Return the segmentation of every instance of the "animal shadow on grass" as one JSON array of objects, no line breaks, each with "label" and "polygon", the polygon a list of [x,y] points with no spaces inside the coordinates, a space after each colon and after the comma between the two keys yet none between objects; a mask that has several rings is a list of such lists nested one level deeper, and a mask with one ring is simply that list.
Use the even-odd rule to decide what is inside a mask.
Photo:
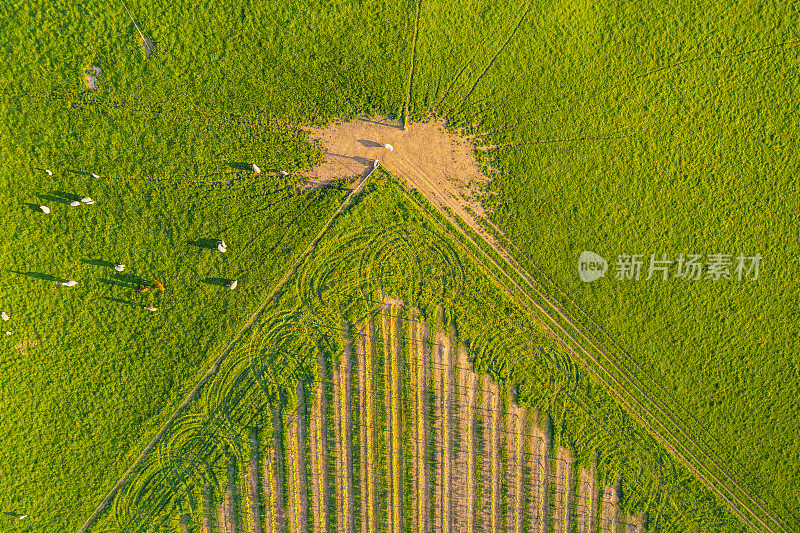
[{"label": "animal shadow on grass", "polygon": [[32,211],[41,213],[40,204],[28,203],[23,204]]},{"label": "animal shadow on grass", "polygon": [[227,164],[228,166],[237,170],[244,171],[251,171],[253,170],[252,163],[240,162],[228,162]]},{"label": "animal shadow on grass", "polygon": [[43,202],[47,203],[47,202],[64,204],[68,204],[73,200],[67,200],[66,198],[58,196],[51,194],[36,194]]},{"label": "animal shadow on grass", "polygon": [[115,266],[115,263],[108,261],[100,259],[80,259],[81,264],[85,264],[97,266],[110,268]]},{"label": "animal shadow on grass", "polygon": [[212,250],[216,250],[218,245],[220,241],[218,239],[206,238],[201,238],[196,240],[187,242],[189,245]]},{"label": "animal shadow on grass", "polygon": [[385,146],[381,143],[375,141],[360,139],[357,141],[362,145],[369,148],[375,147],[376,148],[382,147]]},{"label": "animal shadow on grass", "polygon": [[100,282],[108,285],[131,289],[146,285],[143,279],[133,274],[119,274],[111,278],[100,279]]},{"label": "animal shadow on grass", "polygon": [[64,278],[59,277],[48,274],[41,273],[35,272],[25,272],[13,270],[8,271],[18,274],[45,281],[52,282],[65,282]]},{"label": "animal shadow on grass", "polygon": [[127,300],[125,300],[118,298],[104,296],[102,298],[108,301],[125,305],[126,306],[133,307],[137,307],[137,306],[134,302]]},{"label": "animal shadow on grass", "polygon": [[218,278],[206,278],[201,281],[209,285],[224,287],[228,287],[232,283],[232,279]]},{"label": "animal shadow on grass", "polygon": [[55,197],[60,198],[64,201],[68,203],[73,201],[77,201],[81,200],[82,196],[78,194],[59,190],[53,190],[48,193]]}]

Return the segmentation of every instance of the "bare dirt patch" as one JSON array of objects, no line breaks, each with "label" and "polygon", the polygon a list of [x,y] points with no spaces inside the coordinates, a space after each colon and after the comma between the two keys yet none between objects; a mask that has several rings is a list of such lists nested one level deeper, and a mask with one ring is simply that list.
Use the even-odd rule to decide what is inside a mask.
[{"label": "bare dirt patch", "polygon": [[[454,211],[471,226],[476,223],[470,210],[481,217],[487,217],[477,195],[480,186],[488,181],[478,165],[472,143],[467,139],[449,132],[443,120],[410,123],[405,132],[400,123],[382,117],[357,119],[349,122],[336,121],[324,128],[308,128],[311,138],[320,142],[323,149],[323,163],[305,173],[311,185],[318,186],[340,179],[363,176],[372,169],[375,160],[379,160],[381,165],[411,188],[418,189],[435,203],[446,206]],[[386,149],[385,144],[391,145],[393,150]]]}]

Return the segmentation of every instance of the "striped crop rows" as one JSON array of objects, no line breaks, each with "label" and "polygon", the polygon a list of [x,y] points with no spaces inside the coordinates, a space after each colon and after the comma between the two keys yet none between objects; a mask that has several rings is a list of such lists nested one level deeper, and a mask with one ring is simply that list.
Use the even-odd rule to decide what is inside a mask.
[{"label": "striped crop rows", "polygon": [[388,300],[361,324],[342,324],[340,354],[332,360],[318,354],[316,379],[298,380],[294,387],[296,410],[286,413],[280,403],[261,414],[262,424],[252,426],[237,453],[227,453],[217,483],[191,481],[188,500],[195,503],[165,510],[169,515],[153,516],[148,527],[134,530],[218,533],[392,533],[396,532],[535,533],[643,533],[643,518],[622,516],[619,486],[601,487],[594,467],[580,469],[569,448],[553,447],[550,433],[539,425],[537,414],[516,404],[511,389],[473,371],[468,350],[443,326],[432,332],[417,309],[406,309],[402,301]]}]

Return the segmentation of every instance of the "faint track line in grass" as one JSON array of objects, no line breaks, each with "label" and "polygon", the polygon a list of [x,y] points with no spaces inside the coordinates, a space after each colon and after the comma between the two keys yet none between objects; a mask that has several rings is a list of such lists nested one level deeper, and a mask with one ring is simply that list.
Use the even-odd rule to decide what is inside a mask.
[{"label": "faint track line in grass", "polygon": [[270,302],[280,293],[282,289],[308,255],[313,252],[317,244],[341,213],[349,207],[355,197],[367,181],[378,168],[376,167],[362,179],[359,185],[351,192],[285,273],[267,297],[259,306],[250,318],[241,328],[184,400],[176,409],[146,447],[142,451],[134,463],[123,475],[80,528],[79,533],[86,533],[108,504],[158,443],[166,432],[178,418],[186,407],[191,403],[206,383],[215,376],[221,364],[226,357],[252,327]]},{"label": "faint track line in grass", "polygon": [[412,87],[413,77],[415,66],[416,45],[418,38],[419,24],[419,20],[422,0],[417,0],[415,12],[414,25],[414,30],[412,40],[410,67],[404,104],[403,118],[404,122],[403,126],[403,130],[406,130],[408,126],[409,111]]},{"label": "faint track line in grass", "polygon": [[505,49],[508,44],[515,35],[532,6],[528,5],[504,43],[499,47],[479,76],[478,76],[468,92],[457,104],[449,108],[445,115],[449,115],[451,111],[459,109],[469,98],[479,83],[494,63],[497,58]]},{"label": "faint track line in grass", "polygon": [[455,84],[474,59],[480,49],[485,41],[485,37],[475,48],[472,54],[464,63],[464,64],[447,86],[443,95],[433,108],[432,110],[435,115],[438,109],[447,97]]},{"label": "faint track line in grass", "polygon": [[[574,321],[567,317],[566,312],[529,281],[530,274],[522,275],[522,266],[515,266],[497,249],[499,245],[494,245],[484,240],[501,258],[545,303],[540,304],[482,247],[476,243],[474,238],[456,220],[430,199],[433,206],[453,225],[456,230],[483,254],[511,283],[559,332],[557,339],[565,349],[583,361],[586,367],[625,407],[639,421],[710,489],[718,494],[743,521],[753,527],[744,510],[769,531],[777,531],[766,522],[770,522],[781,531],[788,530],[742,487],[712,458],[696,442],[674,419],[674,415],[668,413],[626,372],[577,326]],[[509,295],[513,299],[519,302],[530,312],[534,311],[482,262],[478,261]],[[715,474],[690,448],[696,449],[700,455],[705,456],[722,475],[740,491],[739,496]],[[618,377],[577,340],[576,336],[580,337],[618,373]],[[562,334],[595,364],[603,375],[578,354],[576,350],[560,337]],[[455,237],[452,232],[432,215],[427,208],[414,199],[415,203],[428,214],[450,235]],[[545,309],[544,304],[550,307],[565,321],[566,327]],[[683,442],[668,426],[674,427],[688,442]],[[553,335],[554,331],[534,316],[535,320]],[[644,399],[637,398],[626,384],[632,386]],[[751,505],[758,508],[766,516],[768,521],[754,511]],[[464,250],[477,260],[462,242],[456,238]],[[669,422],[660,419],[653,411],[661,413]],[[614,389],[606,379],[610,379],[620,390]],[[664,431],[663,435],[655,428],[652,421]],[[444,206],[449,209],[448,201],[444,198]],[[633,408],[635,403],[644,414]],[[751,503],[743,502],[740,495]],[[736,506],[731,499],[740,505],[743,509]],[[574,331],[575,335],[568,331],[567,327]]]}]

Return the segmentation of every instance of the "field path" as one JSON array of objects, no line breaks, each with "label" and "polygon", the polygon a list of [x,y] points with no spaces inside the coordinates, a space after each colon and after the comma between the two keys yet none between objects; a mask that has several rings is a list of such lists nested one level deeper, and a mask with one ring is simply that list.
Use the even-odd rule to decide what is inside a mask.
[{"label": "field path", "polygon": [[340,214],[346,210],[371,176],[373,172],[369,172],[349,194],[297,258],[269,294],[216,359],[212,365],[160,429],[134,462],[104,498],[80,528],[79,533],[87,533],[100,514],[159,442],[166,432],[180,416],[186,407],[193,401],[205,384],[215,376],[224,360],[251,329],[266,308],[280,292],[309,254],[314,251],[318,242],[333,224]]},{"label": "field path", "polygon": [[[560,302],[520,264],[499,240],[520,251],[486,215],[471,185],[484,183],[487,179],[478,166],[474,154],[475,147],[471,142],[448,131],[444,120],[409,124],[407,128],[379,117],[375,120],[355,120],[351,122],[337,122],[326,128],[310,129],[312,137],[317,139],[330,151],[364,162],[360,172],[366,171],[369,161],[380,159],[382,165],[410,188],[419,190],[435,208],[435,213],[417,201],[418,206],[440,224],[512,299],[516,301],[597,379],[635,418],[703,483],[723,499],[743,521],[754,529],[763,528],[769,532],[788,531],[730,472],[730,468],[698,441],[686,428],[686,423],[658,400],[653,392],[660,386],[651,379],[628,357],[623,368],[622,360],[628,355],[611,342],[611,347],[619,351],[619,360],[598,344]],[[327,160],[306,174],[316,183],[324,183],[342,174],[333,160]],[[390,152],[382,146],[389,142],[395,149]],[[688,420],[692,414],[683,413]],[[572,301],[561,291],[561,296]]]}]

